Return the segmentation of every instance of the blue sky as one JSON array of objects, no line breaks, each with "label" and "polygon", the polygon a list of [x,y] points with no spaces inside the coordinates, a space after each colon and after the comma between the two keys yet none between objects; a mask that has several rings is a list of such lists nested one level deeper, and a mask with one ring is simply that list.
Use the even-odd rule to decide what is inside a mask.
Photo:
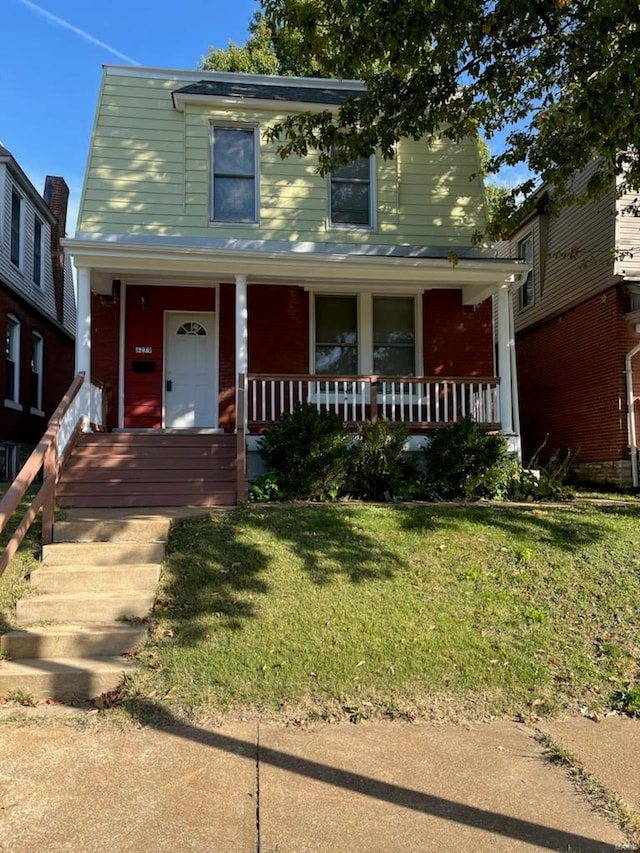
[{"label": "blue sky", "polygon": [[186,69],[195,68],[210,46],[225,47],[230,39],[243,44],[248,36],[248,23],[258,4],[252,0],[185,0],[170,3],[164,0],[110,0],[103,2],[69,0],[2,0],[2,49],[0,53],[0,142],[9,149],[37,189],[42,192],[46,175],[62,175],[71,189],[68,233],[73,233],[103,64],[139,64],[147,66]]},{"label": "blue sky", "polygon": [[[186,69],[195,68],[210,46],[225,47],[230,39],[242,45],[248,37],[248,25],[253,13],[259,6],[256,0],[183,0],[177,3],[164,0],[110,0],[104,2],[66,0],[2,0],[2,49],[0,53],[0,142],[9,149],[38,190],[42,192],[46,174],[63,176],[71,189],[68,232],[73,234],[103,64],[138,64],[155,67]],[[502,177],[517,183],[527,173],[521,170],[511,170]]]}]

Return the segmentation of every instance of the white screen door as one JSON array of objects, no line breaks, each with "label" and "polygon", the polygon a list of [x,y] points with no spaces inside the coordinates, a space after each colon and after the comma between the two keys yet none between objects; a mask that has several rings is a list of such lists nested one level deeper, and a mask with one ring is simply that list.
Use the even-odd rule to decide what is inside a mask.
[{"label": "white screen door", "polygon": [[217,426],[216,359],[216,340],[215,313],[167,313],[165,321],[165,384],[164,403],[166,428],[204,428]]}]

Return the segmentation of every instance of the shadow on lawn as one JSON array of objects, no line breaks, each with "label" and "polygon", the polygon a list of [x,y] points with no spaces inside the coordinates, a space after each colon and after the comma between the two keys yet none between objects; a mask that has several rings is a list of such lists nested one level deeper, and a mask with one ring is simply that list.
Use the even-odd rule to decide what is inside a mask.
[{"label": "shadow on lawn", "polygon": [[205,630],[199,617],[217,616],[227,629],[238,630],[250,619],[258,615],[260,597],[269,592],[268,571],[274,549],[281,543],[301,561],[303,569],[314,585],[325,586],[341,575],[356,584],[374,580],[390,580],[406,563],[393,551],[380,546],[380,541],[358,526],[356,512],[347,507],[319,505],[304,508],[302,513],[299,506],[255,507],[185,521],[174,528],[167,553],[167,582],[156,604],[155,613],[180,625],[181,644],[197,643]]},{"label": "shadow on lawn", "polygon": [[584,547],[599,542],[608,534],[603,532],[600,517],[604,513],[614,513],[640,519],[640,508],[633,506],[619,506],[600,509],[591,505],[577,504],[567,504],[551,509],[537,504],[523,505],[489,503],[483,504],[419,504],[396,505],[398,513],[402,516],[404,529],[414,533],[421,530],[428,532],[454,530],[462,520],[469,523],[499,528],[512,537],[514,546],[518,546],[525,542],[551,546],[565,552],[573,553]]},{"label": "shadow on lawn", "polygon": [[[380,512],[378,535],[373,535],[362,520],[362,504],[318,505],[259,505],[181,522],[172,532],[167,557],[167,581],[156,605],[156,615],[175,624],[182,646],[198,642],[207,631],[206,622],[212,616],[220,619],[221,627],[238,631],[259,614],[260,599],[270,591],[269,570],[278,548],[286,549],[276,559],[297,559],[313,584],[324,587],[341,577],[354,584],[391,579],[409,566],[397,549],[385,547],[385,524],[412,534],[452,534],[463,525],[499,527],[517,548],[523,544],[548,545],[571,554],[608,536],[602,527],[600,511],[577,505],[551,511],[543,507],[490,504],[401,504],[369,508],[373,513]],[[638,518],[640,509],[620,507],[614,511]],[[472,530],[468,533],[470,557],[475,546]]]}]

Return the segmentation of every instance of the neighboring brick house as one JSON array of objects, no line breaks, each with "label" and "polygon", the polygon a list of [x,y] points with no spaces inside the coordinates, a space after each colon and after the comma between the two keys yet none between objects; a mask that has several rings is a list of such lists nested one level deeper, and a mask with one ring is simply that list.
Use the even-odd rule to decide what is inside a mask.
[{"label": "neighboring brick house", "polygon": [[0,146],[0,323],[5,335],[5,353],[0,365],[0,479],[12,479],[19,467],[44,433],[48,421],[73,378],[74,359],[75,303],[70,265],[60,244],[65,232],[69,188],[61,177],[47,177],[43,197],[39,194],[9,151]]},{"label": "neighboring brick house", "polygon": [[[513,297],[523,455],[527,463],[542,446],[540,457],[543,462],[556,450],[576,452],[573,470],[583,481],[638,487],[637,454],[638,398],[640,391],[640,356],[636,352],[640,343],[640,219],[625,212],[630,198],[617,199],[614,185],[602,199],[562,210],[558,216],[549,215],[549,194],[545,187],[538,192],[536,210],[525,219],[510,240],[496,247],[503,257],[521,257],[532,264],[532,273],[518,294]],[[592,166],[578,178],[577,191],[583,190],[592,172]]]},{"label": "neighboring brick house", "polygon": [[[76,363],[104,387],[106,428],[127,433],[181,433],[182,440],[194,430],[234,434],[239,400],[244,406],[250,452],[263,428],[304,400],[334,410],[350,423],[377,414],[408,421],[419,436],[470,413],[489,428],[502,429],[518,447],[514,408],[509,290],[518,288],[524,266],[474,246],[474,233],[485,226],[485,203],[475,138],[429,145],[423,140],[401,140],[392,159],[362,158],[326,177],[318,175],[316,154],[280,159],[276,144],[265,140],[264,131],[278,119],[303,110],[331,110],[364,90],[359,82],[107,66],[104,71],[75,238],[66,241],[77,269],[79,318]],[[85,392],[86,415],[93,423],[102,417],[91,406]],[[493,326],[492,297],[498,297],[497,328]]]}]

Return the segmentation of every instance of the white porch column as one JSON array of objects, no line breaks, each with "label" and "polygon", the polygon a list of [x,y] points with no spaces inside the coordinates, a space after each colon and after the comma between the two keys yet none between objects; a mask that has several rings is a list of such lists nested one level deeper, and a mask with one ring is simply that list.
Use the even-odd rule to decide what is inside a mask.
[{"label": "white porch column", "polygon": [[242,373],[246,376],[248,369],[248,320],[247,297],[247,276],[239,274],[235,276],[236,294],[235,308],[236,314],[236,321],[235,325],[236,337],[236,356],[235,363],[236,381],[239,374]]},{"label": "white porch column", "polygon": [[85,419],[84,428],[88,430],[91,419],[91,278],[90,269],[86,267],[77,267],[77,305],[75,361],[76,374],[83,370],[85,374],[85,381],[80,393],[81,410]]},{"label": "white porch column", "polygon": [[511,294],[509,284],[505,282],[498,292],[497,306],[498,324],[498,372],[500,380],[500,416],[503,433],[512,434],[514,430],[513,417],[511,356],[514,344],[509,317],[511,306]]}]

